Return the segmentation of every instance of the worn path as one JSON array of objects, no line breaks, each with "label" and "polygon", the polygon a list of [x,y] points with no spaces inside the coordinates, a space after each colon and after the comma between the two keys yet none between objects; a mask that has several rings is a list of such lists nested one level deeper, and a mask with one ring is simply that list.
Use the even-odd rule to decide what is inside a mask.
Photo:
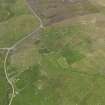
[{"label": "worn path", "polygon": [[44,28],[43,23],[40,17],[36,14],[28,3],[26,0],[27,6],[35,17],[37,17],[37,19],[38,19],[40,23],[39,27],[29,34],[25,36],[25,37],[21,39],[12,46],[8,48],[0,48],[0,50],[6,50],[7,51],[6,54],[4,61],[4,70],[6,78],[12,89],[12,94],[8,105],[11,105],[14,97],[15,95],[15,90],[14,85],[12,80],[10,80],[10,79],[7,72],[7,61],[9,54],[11,51],[12,50],[16,48],[18,46],[25,40],[30,37],[35,33],[41,29]]}]

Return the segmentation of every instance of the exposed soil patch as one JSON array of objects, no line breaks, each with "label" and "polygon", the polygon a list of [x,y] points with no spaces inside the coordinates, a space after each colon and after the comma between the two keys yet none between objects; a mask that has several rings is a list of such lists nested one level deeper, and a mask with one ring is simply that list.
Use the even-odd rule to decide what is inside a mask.
[{"label": "exposed soil patch", "polygon": [[65,19],[80,15],[84,15],[86,14],[99,12],[98,8],[94,5],[92,4],[87,0],[26,0],[28,1],[30,5],[33,9],[42,19],[45,25],[49,25],[53,23],[61,21]]}]

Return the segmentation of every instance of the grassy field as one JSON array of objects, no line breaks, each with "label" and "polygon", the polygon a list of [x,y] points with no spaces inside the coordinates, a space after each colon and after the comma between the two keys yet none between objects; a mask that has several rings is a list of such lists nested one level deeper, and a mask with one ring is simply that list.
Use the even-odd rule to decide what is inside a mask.
[{"label": "grassy field", "polygon": [[[0,0],[0,48],[6,47],[10,47],[22,38],[29,34],[30,32],[34,31],[34,30],[39,24],[38,19],[37,21],[37,17],[36,19],[29,10],[26,4],[25,0],[15,0],[17,1],[11,0]],[[4,67],[3,66],[4,60],[6,53],[5,51],[0,51],[0,105],[8,105],[9,103],[9,99],[10,101],[11,96],[10,92],[12,92],[7,80],[6,79],[4,71]]]},{"label": "grassy field", "polygon": [[18,1],[10,0],[1,0],[0,3],[0,9],[1,7],[0,12],[1,10],[0,15],[0,47],[9,47],[11,46],[19,40],[34,30],[39,24],[38,19],[37,21],[37,17],[36,19],[29,10],[26,4],[25,0],[16,0]]},{"label": "grassy field", "polygon": [[4,62],[4,58],[6,53],[4,51],[0,51],[0,105],[7,105],[9,101],[9,98],[10,88],[5,76],[3,64]]},{"label": "grassy field", "polygon": [[[16,91],[16,96],[13,101],[12,105],[34,105],[32,104],[42,105],[96,105],[98,104],[103,105],[105,104],[104,97],[105,99],[105,79],[104,75],[105,71],[104,69],[105,57],[104,51],[105,51],[104,43],[105,37],[105,32],[104,28],[105,24],[104,15],[100,14],[96,14],[94,15],[87,15],[72,19],[63,21],[52,26],[47,27],[40,32],[40,36],[36,40],[30,37],[29,43],[25,42],[21,45],[19,49],[11,54],[10,64],[8,66],[8,73],[10,74],[10,78],[14,79],[14,83]],[[24,99],[21,98],[24,97]]]},{"label": "grassy field", "polygon": [[[59,0],[54,1],[50,0],[34,0],[31,5],[35,7],[38,11],[38,15],[42,18],[46,20],[45,22],[53,22],[47,26],[33,35],[29,38],[25,40],[14,50],[10,52],[8,59],[8,63],[7,70],[9,79],[12,80],[15,90],[14,98],[11,105],[105,105],[105,70],[105,35],[105,21],[104,8],[101,13],[101,9],[97,2],[94,6],[91,2],[83,0],[73,0],[76,2],[68,1],[70,0],[65,0],[65,2],[62,2]],[[0,7],[0,47],[9,47],[11,46],[28,33],[34,30],[35,27],[38,27],[39,23],[37,19],[33,16],[27,7],[24,0],[11,1],[13,0],[1,0]],[[10,89],[4,74],[3,66],[3,62],[5,54],[4,52],[0,52],[0,81],[1,85],[0,86],[0,105],[8,105],[10,97]],[[62,16],[64,16],[63,22],[61,19]],[[60,18],[61,20],[59,21],[55,20]],[[71,12],[71,15],[66,15]],[[36,7],[34,3],[38,5]],[[69,7],[69,2],[71,3]]]}]

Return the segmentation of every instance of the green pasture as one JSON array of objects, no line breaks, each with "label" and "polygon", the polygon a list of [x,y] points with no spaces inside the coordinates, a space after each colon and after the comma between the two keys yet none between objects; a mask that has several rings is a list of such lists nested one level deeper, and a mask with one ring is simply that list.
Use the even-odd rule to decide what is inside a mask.
[{"label": "green pasture", "polygon": [[[97,23],[91,20],[87,23],[85,23],[85,24],[78,20],[78,22],[73,22],[70,24],[66,24],[62,23],[57,25],[47,27],[40,32],[39,35],[38,42],[37,44],[35,39],[30,41],[32,42],[27,45],[27,49],[21,49],[11,55],[11,61],[8,67],[9,72],[12,73],[15,69],[16,73],[13,75],[9,77],[12,78],[16,81],[14,83],[16,91],[16,96],[13,101],[12,105],[31,105],[35,104],[40,105],[91,105],[98,105],[96,104],[104,105],[105,103],[104,99],[105,97],[105,86],[104,69],[105,57],[104,50],[105,52],[104,44],[101,40],[105,38],[103,33],[100,37],[99,34],[105,32],[104,28],[102,25],[100,28],[100,18]],[[85,22],[88,17],[84,18],[83,18]],[[100,17],[94,16],[92,19],[96,17],[98,18]],[[29,47],[32,46],[32,48]],[[25,41],[24,44],[26,43]]]},{"label": "green pasture", "polygon": [[26,1],[24,0],[15,0],[17,1],[11,0],[1,0],[0,3],[0,47],[10,47],[18,41],[30,33],[35,30],[35,29],[39,24],[39,23],[36,17],[34,16],[33,15],[26,4]]}]

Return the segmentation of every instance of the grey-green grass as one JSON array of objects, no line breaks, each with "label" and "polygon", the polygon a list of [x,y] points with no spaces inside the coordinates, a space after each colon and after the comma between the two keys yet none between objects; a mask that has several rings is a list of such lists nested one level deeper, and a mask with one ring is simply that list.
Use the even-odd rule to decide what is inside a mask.
[{"label": "grey-green grass", "polygon": [[[6,47],[10,47],[16,43],[18,41],[24,37],[29,34],[33,31],[34,31],[37,26],[38,28],[39,23],[38,19],[34,16],[33,15],[27,6],[26,1],[24,0],[18,0],[14,1],[10,0],[11,1],[5,0],[0,2],[3,2],[0,5],[2,5],[2,9],[0,11],[5,11],[3,10],[7,11],[6,15],[8,13],[9,15],[8,9],[9,7],[12,12],[11,16],[9,16],[6,20],[6,16],[4,15],[3,14],[4,18],[2,20],[1,18],[0,27],[0,46],[1,48]],[[4,6],[7,5],[8,7],[8,8]],[[2,15],[1,13],[0,15]]]},{"label": "grey-green grass", "polygon": [[[23,104],[27,105],[31,104],[44,105],[84,105],[91,105],[89,104],[95,105],[99,103],[103,105],[105,104],[104,97],[105,97],[105,93],[103,92],[105,88],[104,81],[105,81],[104,74],[104,68],[103,66],[105,62],[104,61],[105,58],[103,53],[105,49],[104,50],[103,44],[97,43],[97,39],[93,40],[99,33],[104,32],[104,28],[101,27],[101,30],[99,27],[96,23],[89,21],[89,23],[82,24],[84,23],[80,22],[73,22],[70,24],[65,25],[63,24],[52,26],[47,27],[43,30],[40,32],[40,36],[38,39],[38,43],[36,43],[36,40],[31,40],[31,42],[27,45],[26,49],[21,49],[11,55],[11,61],[9,65],[8,66],[8,70],[12,73],[15,69],[16,73],[12,76],[9,77],[15,79],[15,88],[18,94],[17,94],[12,103],[12,105],[23,105]],[[33,56],[33,58],[26,62],[26,58],[32,58]],[[104,36],[99,36],[100,39],[104,38]],[[96,43],[101,46],[94,46]],[[22,64],[18,61],[22,60]],[[23,59],[20,57],[23,56]],[[13,66],[13,69],[10,68]],[[32,46],[32,48],[29,47]],[[26,43],[25,41],[24,44]]]},{"label": "grey-green grass", "polygon": [[11,89],[7,81],[4,70],[4,66],[3,66],[6,53],[5,51],[0,51],[0,105],[7,105],[9,101],[9,95],[11,91]]}]

